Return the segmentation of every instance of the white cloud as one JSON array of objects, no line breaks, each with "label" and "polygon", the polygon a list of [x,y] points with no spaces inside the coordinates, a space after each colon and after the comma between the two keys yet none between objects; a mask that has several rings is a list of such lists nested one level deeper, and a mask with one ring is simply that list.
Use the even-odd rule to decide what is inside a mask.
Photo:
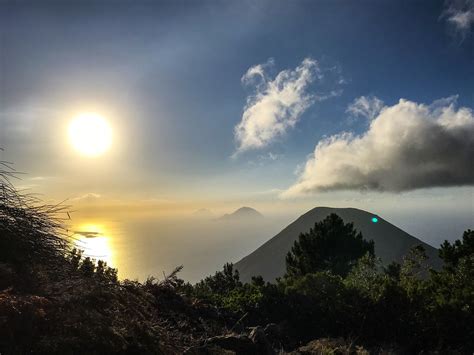
[{"label": "white cloud", "polygon": [[269,153],[259,155],[254,159],[248,161],[248,165],[253,166],[262,166],[266,165],[270,163],[273,163],[285,157],[284,156],[283,154],[278,154],[270,152],[267,152]]},{"label": "white cloud", "polygon": [[101,198],[102,196],[103,195],[91,192],[71,199],[71,201],[77,201],[92,202],[96,200]]},{"label": "white cloud", "polygon": [[242,78],[242,82],[247,85],[255,85],[255,94],[249,97],[240,122],[234,129],[234,133],[237,144],[237,153],[252,149],[262,148],[268,145],[278,137],[283,136],[290,128],[294,127],[303,112],[316,101],[326,99],[326,95],[317,96],[309,94],[307,90],[310,83],[317,79],[322,79],[322,74],[318,62],[310,58],[305,58],[300,65],[293,70],[289,69],[281,71],[273,80],[268,77],[267,72],[269,67],[273,66],[273,60],[269,60],[267,63],[254,66],[249,69]]},{"label": "white cloud", "polygon": [[30,180],[33,181],[42,181],[51,180],[55,178],[51,176],[34,176],[36,177],[31,177]]},{"label": "white cloud", "polygon": [[468,185],[474,184],[474,117],[472,109],[464,107],[457,109],[455,105],[455,97],[436,101],[430,106],[402,99],[395,105],[384,107],[376,118],[372,120],[368,129],[364,134],[357,136],[350,133],[342,133],[323,140],[318,143],[313,154],[308,160],[296,183],[283,193],[281,197],[291,197],[329,190],[370,190],[399,192],[421,188]]},{"label": "white cloud", "polygon": [[36,123],[41,119],[52,119],[56,117],[60,114],[59,112],[46,107],[36,106],[30,106],[26,105],[26,107],[5,109],[0,110],[0,122],[2,125],[2,129],[11,134],[23,134],[32,132]]},{"label": "white cloud", "polygon": [[285,190],[282,189],[274,188],[269,190],[259,191],[255,192],[255,194],[262,195],[270,195],[277,196]]},{"label": "white cloud", "polygon": [[346,111],[347,112],[355,116],[361,116],[366,118],[370,120],[374,119],[380,112],[384,106],[382,101],[376,97],[372,96],[361,96],[353,101],[348,107]]},{"label": "white cloud", "polygon": [[452,25],[455,30],[464,37],[469,33],[471,29],[474,24],[474,0],[453,0],[445,2],[447,5],[445,10],[442,15],[450,25]]}]

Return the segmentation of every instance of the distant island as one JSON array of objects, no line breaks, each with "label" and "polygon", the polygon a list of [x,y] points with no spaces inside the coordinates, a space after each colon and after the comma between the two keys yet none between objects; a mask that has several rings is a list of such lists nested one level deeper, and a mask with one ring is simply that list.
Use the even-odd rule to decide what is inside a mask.
[{"label": "distant island", "polygon": [[260,212],[253,208],[244,206],[240,208],[229,214],[225,214],[217,219],[217,220],[224,221],[233,221],[252,220],[256,220],[264,218],[263,214],[260,213]]}]

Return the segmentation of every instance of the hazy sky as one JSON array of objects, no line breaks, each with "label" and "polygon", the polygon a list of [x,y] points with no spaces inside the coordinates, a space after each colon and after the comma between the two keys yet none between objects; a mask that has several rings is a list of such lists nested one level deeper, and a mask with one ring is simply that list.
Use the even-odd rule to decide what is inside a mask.
[{"label": "hazy sky", "polygon": [[[184,1],[35,1],[4,1],[0,2],[0,142],[2,159],[14,161],[17,169],[28,173],[18,184],[57,200],[69,198],[72,204],[158,206],[169,209],[250,205],[280,213],[287,210],[300,211],[319,205],[352,206],[408,215],[416,210],[447,214],[462,213],[464,224],[473,216],[474,152],[474,1]],[[97,158],[85,158],[73,150],[67,139],[67,126],[76,113],[95,111],[107,117],[113,131],[113,143],[109,152]]]}]

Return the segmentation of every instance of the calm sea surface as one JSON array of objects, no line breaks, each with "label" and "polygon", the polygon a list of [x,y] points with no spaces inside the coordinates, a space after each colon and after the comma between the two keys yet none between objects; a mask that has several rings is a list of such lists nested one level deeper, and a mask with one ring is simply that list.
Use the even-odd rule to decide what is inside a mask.
[{"label": "calm sea surface", "polygon": [[[275,218],[267,217],[259,221],[247,222],[235,222],[210,220],[206,221],[193,218],[128,217],[124,219],[85,217],[79,214],[74,217],[74,224],[69,228],[75,233],[73,237],[75,245],[84,251],[85,255],[104,260],[110,265],[118,269],[120,278],[144,280],[149,276],[163,278],[163,273],[168,274],[177,266],[185,266],[179,276],[187,281],[195,282],[210,274],[222,269],[223,264],[227,262],[236,262],[254,250],[276,234],[294,220],[296,216]],[[431,213],[402,214],[390,213],[382,214],[387,220],[420,239],[436,247],[445,239],[452,241],[461,238],[463,230],[474,227],[471,211],[461,214],[455,214],[446,219],[446,215]]]},{"label": "calm sea surface", "polygon": [[84,250],[85,255],[98,259],[103,259],[110,265],[118,269],[120,278],[138,279],[142,281],[149,276],[163,278],[163,273],[168,274],[176,267],[180,265],[184,266],[180,276],[186,280],[195,282],[221,268],[225,262],[235,262],[254,250],[277,233],[290,222],[266,218],[262,221],[248,223],[240,222],[206,221],[193,219],[185,220],[164,219],[160,220],[139,218],[125,222],[119,220],[90,218],[78,221],[71,226],[75,245],[80,249]]}]

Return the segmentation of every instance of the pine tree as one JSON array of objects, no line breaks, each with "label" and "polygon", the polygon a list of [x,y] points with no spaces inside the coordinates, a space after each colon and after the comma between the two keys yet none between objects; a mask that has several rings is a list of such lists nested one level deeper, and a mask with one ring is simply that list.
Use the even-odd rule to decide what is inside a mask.
[{"label": "pine tree", "polygon": [[309,273],[314,273],[320,271],[330,271],[335,274],[342,276],[346,275],[359,259],[367,253],[374,256],[374,242],[364,240],[362,234],[354,229],[353,223],[345,223],[337,214],[331,214],[327,218],[320,222],[316,223],[314,227],[307,233],[302,233],[286,257],[287,272],[286,277],[302,276]]}]

